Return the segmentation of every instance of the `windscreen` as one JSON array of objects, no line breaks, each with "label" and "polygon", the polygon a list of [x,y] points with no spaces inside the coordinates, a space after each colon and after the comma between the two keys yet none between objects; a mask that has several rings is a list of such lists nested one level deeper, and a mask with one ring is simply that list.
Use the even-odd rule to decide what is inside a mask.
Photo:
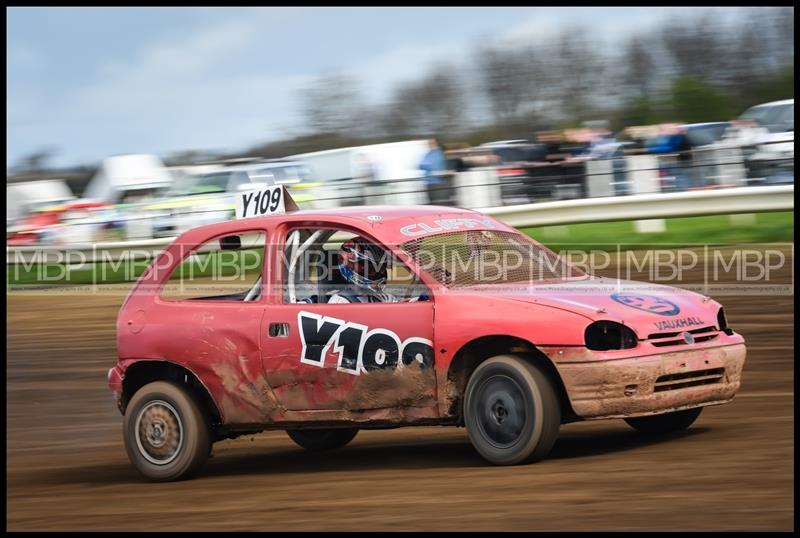
[{"label": "windscreen", "polygon": [[406,242],[400,246],[421,268],[446,287],[456,287],[516,283],[533,284],[586,276],[583,272],[567,264],[553,252],[518,233],[482,230],[472,230],[431,235]]},{"label": "windscreen", "polygon": [[712,144],[720,139],[724,133],[728,125],[727,123],[719,123],[708,125],[695,127],[688,129],[687,137],[693,146],[700,146]]},{"label": "windscreen", "polygon": [[742,114],[741,119],[749,119],[757,121],[761,126],[768,126],[774,124],[784,113],[790,113],[793,117],[793,104],[787,104],[783,105],[760,105],[752,108]]},{"label": "windscreen", "polygon": [[493,152],[499,157],[502,163],[510,163],[525,162],[529,160],[526,152],[524,148],[514,147],[504,147],[502,148],[492,148]]}]

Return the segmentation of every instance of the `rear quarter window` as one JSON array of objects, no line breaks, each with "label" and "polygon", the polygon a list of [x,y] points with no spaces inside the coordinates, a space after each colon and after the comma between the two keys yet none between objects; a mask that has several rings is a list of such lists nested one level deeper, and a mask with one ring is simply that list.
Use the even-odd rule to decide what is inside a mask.
[{"label": "rear quarter window", "polygon": [[161,290],[160,297],[165,300],[174,301],[205,300],[243,300],[262,275],[266,233],[259,231],[252,231],[216,238],[208,241],[192,252],[181,252],[182,260],[176,267]]}]

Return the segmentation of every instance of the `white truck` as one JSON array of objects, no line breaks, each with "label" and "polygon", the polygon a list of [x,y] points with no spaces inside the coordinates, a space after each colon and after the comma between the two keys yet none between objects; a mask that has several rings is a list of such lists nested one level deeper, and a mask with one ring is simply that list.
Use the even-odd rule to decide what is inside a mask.
[{"label": "white truck", "polygon": [[173,182],[173,178],[159,158],[153,155],[139,154],[131,154],[110,157],[104,160],[86,188],[83,197],[88,199],[115,204],[139,202],[156,197],[170,187]]},{"label": "white truck", "polygon": [[315,207],[324,209],[342,206],[389,204],[427,204],[425,185],[421,178],[422,174],[418,166],[430,148],[427,140],[406,141],[343,148],[293,155],[285,158],[302,162],[308,166],[311,182],[320,184],[315,191]]}]

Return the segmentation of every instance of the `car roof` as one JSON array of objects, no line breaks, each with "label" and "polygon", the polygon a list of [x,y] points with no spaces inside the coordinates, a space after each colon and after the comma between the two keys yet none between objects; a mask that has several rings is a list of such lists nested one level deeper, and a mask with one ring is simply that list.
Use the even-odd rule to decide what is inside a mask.
[{"label": "car roof", "polygon": [[794,100],[793,97],[792,99],[788,99],[770,102],[757,105],[749,108],[776,106],[791,104],[793,104]]},{"label": "car roof", "polygon": [[731,122],[725,121],[719,122],[707,122],[688,124],[684,125],[688,128],[697,128],[713,126],[720,126],[727,125]]},{"label": "car roof", "polygon": [[[303,210],[268,216],[254,217],[211,224],[192,229],[179,236],[176,242],[191,242],[201,236],[220,235],[240,231],[244,221],[256,228],[269,228],[284,222],[296,222],[324,220],[334,224],[348,225],[372,234],[384,242],[399,244],[418,237],[435,233],[436,221],[440,219],[470,219],[478,221],[469,229],[480,229],[504,231],[518,233],[516,230],[484,214],[471,210],[459,208],[425,205],[412,206],[366,206],[329,209]],[[414,226],[424,223],[431,229],[427,231],[419,230],[413,236],[401,231],[403,227]],[[451,231],[462,231],[468,228],[456,228]]]},{"label": "car roof", "polygon": [[514,140],[509,140],[490,142],[482,144],[478,147],[485,147],[487,148],[505,146],[512,146],[533,144],[529,141],[524,139],[516,139]]}]

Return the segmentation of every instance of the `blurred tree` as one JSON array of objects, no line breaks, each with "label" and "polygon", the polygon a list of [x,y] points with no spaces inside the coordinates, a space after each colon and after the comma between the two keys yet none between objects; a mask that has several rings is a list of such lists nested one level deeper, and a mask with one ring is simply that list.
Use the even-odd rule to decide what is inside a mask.
[{"label": "blurred tree", "polygon": [[655,66],[651,55],[648,51],[642,38],[638,36],[634,36],[628,40],[625,46],[625,50],[622,62],[625,66],[624,82],[635,89],[640,96],[647,96],[650,81],[653,76]]},{"label": "blurred tree", "polygon": [[760,77],[771,68],[768,61],[769,50],[760,34],[759,28],[744,21],[739,27],[734,52],[737,60],[730,70],[731,80],[734,86],[745,84]]},{"label": "blurred tree", "polygon": [[793,98],[794,94],[794,69],[793,64],[785,66],[777,72],[763,80],[759,86],[758,90],[759,100],[750,104],[754,105],[763,102]]},{"label": "blurred tree", "polygon": [[460,78],[454,66],[447,64],[438,64],[421,80],[407,83],[396,88],[393,97],[382,115],[381,121],[384,131],[390,135],[427,135],[434,134],[440,137],[451,137],[459,134],[463,126],[465,101]]},{"label": "blurred tree", "polygon": [[567,122],[572,123],[587,119],[592,108],[592,95],[601,96],[606,88],[603,87],[605,66],[600,55],[594,52],[592,45],[587,37],[587,30],[580,28],[571,28],[561,33],[555,45],[551,50],[549,66],[552,74],[552,84],[549,84],[550,96],[558,101],[561,106],[561,112]]},{"label": "blurred tree", "polygon": [[712,121],[725,121],[737,117],[739,112],[736,106],[727,94],[702,80],[688,77],[682,77],[674,81],[671,92],[674,117],[674,120],[689,123],[694,123]]},{"label": "blurred tree", "polygon": [[338,73],[320,75],[310,86],[300,90],[301,109],[307,128],[316,133],[332,133],[340,131],[352,131],[358,124],[357,111],[362,100],[359,85],[357,79],[349,75]]},{"label": "blurred tree", "polygon": [[717,16],[711,13],[707,13],[695,19],[681,18],[674,18],[665,22],[661,30],[661,38],[665,49],[675,66],[678,76],[715,81],[719,81],[720,76],[728,70],[730,63],[737,60],[728,54],[724,29],[720,25]]},{"label": "blurred tree", "polygon": [[20,158],[10,170],[14,173],[39,173],[45,171],[52,159],[58,152],[57,148],[52,146],[48,146],[33,152]]},{"label": "blurred tree", "polygon": [[[731,15],[730,23],[721,11],[687,11],[682,17],[665,20],[656,27],[632,37],[613,49],[593,40],[585,28],[567,28],[553,40],[501,45],[479,45],[473,53],[474,69],[463,77],[464,67],[446,63],[435,66],[419,80],[397,84],[386,103],[364,103],[357,78],[341,73],[324,73],[298,93],[306,132],[287,132],[283,139],[255,146],[238,155],[278,157],[315,150],[392,141],[413,136],[436,134],[443,141],[458,139],[478,144],[492,140],[531,137],[538,130],[580,126],[584,120],[610,119],[615,131],[627,126],[677,121],[695,122],[731,119],[752,105],[794,96],[794,7],[747,9]],[[29,169],[46,167],[53,152],[50,148],[25,157],[18,165]],[[193,161],[191,152],[173,158]],[[485,123],[477,127],[472,124],[478,116]]]},{"label": "blurred tree", "polygon": [[677,71],[678,76],[703,80],[725,90],[730,98],[726,104],[734,106],[740,112],[750,106],[766,101],[765,88],[773,84],[781,85],[776,76],[785,65],[793,65],[794,46],[793,25],[794,8],[765,8],[743,12],[729,25],[724,25],[720,18],[708,13],[696,20],[673,19],[664,24],[661,30],[662,42]]},{"label": "blurred tree", "polygon": [[495,122],[497,125],[511,126],[519,124],[524,115],[529,121],[535,114],[543,96],[542,89],[547,86],[546,76],[547,72],[532,45],[517,49],[493,47],[483,47],[476,52],[476,62],[480,88],[488,99]]},{"label": "blurred tree", "polygon": [[776,58],[780,65],[784,65],[793,64],[794,60],[794,7],[779,7],[771,10],[772,18],[772,27],[776,40]]},{"label": "blurred tree", "polygon": [[633,98],[622,107],[615,116],[612,122],[612,131],[618,131],[629,126],[647,125],[659,122],[656,111],[650,99],[647,95],[640,95]]}]

